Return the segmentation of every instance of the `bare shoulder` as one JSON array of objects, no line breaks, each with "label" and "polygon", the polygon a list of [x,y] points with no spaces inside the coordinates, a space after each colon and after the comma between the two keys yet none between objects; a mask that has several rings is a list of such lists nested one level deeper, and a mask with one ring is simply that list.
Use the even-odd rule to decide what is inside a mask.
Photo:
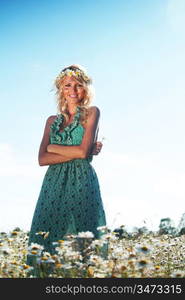
[{"label": "bare shoulder", "polygon": [[47,124],[50,125],[53,123],[57,116],[56,115],[52,115],[48,117],[46,121]]},{"label": "bare shoulder", "polygon": [[99,118],[100,114],[100,109],[96,106],[91,106],[88,108],[89,114],[89,116],[95,116]]}]

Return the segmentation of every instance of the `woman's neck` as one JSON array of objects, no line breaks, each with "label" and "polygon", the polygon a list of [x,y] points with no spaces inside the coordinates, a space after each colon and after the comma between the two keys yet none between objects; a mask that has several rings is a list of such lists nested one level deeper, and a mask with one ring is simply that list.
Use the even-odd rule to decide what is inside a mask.
[{"label": "woman's neck", "polygon": [[76,104],[75,106],[74,106],[69,107],[68,105],[68,112],[70,116],[72,116],[76,114],[77,106]]}]

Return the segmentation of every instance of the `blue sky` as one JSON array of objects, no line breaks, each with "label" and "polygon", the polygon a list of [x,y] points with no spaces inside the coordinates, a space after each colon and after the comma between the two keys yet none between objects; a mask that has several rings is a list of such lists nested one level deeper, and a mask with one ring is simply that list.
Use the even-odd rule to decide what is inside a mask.
[{"label": "blue sky", "polygon": [[62,68],[71,63],[78,63],[86,67],[93,79],[96,95],[92,105],[96,105],[101,109],[100,136],[106,138],[101,154],[92,161],[99,179],[109,227],[114,227],[123,224],[131,226],[146,226],[157,227],[161,217],[171,217],[177,224],[184,210],[185,191],[184,187],[185,177],[185,142],[184,138],[185,118],[185,87],[185,33],[185,4],[183,0],[122,0],[66,1],[60,0],[46,1],[0,1],[0,33],[1,39],[0,56],[1,138],[0,142],[1,180],[1,198],[0,229],[5,230],[18,226],[25,229],[29,228],[44,174],[47,168],[38,166],[37,155],[46,119],[48,116],[56,113],[55,94],[52,90],[54,79]]}]

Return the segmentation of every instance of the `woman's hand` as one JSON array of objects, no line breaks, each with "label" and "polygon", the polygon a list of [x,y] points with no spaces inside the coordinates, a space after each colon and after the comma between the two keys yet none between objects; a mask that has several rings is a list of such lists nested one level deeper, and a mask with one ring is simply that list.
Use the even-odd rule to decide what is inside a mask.
[{"label": "woman's hand", "polygon": [[98,142],[96,142],[93,144],[92,155],[98,155],[99,154],[101,150],[103,145],[102,142],[96,141]]},{"label": "woman's hand", "polygon": [[47,147],[47,152],[52,153],[56,153],[55,144],[49,144]]}]

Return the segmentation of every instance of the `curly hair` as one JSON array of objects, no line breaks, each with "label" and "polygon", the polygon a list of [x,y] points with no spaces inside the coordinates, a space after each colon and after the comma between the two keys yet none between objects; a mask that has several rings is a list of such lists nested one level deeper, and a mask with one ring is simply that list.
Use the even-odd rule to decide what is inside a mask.
[{"label": "curly hair", "polygon": [[60,113],[64,115],[64,126],[69,120],[69,113],[67,105],[67,102],[64,97],[63,94],[62,84],[64,79],[67,74],[66,72],[71,71],[73,75],[79,82],[83,84],[85,92],[85,96],[84,97],[79,104],[81,112],[81,116],[80,121],[83,125],[86,121],[88,116],[88,109],[91,103],[93,96],[94,93],[92,85],[92,79],[88,76],[86,71],[85,68],[79,65],[73,64],[62,69],[62,70],[56,78],[55,81],[56,92],[57,98],[57,107],[58,113]]}]

